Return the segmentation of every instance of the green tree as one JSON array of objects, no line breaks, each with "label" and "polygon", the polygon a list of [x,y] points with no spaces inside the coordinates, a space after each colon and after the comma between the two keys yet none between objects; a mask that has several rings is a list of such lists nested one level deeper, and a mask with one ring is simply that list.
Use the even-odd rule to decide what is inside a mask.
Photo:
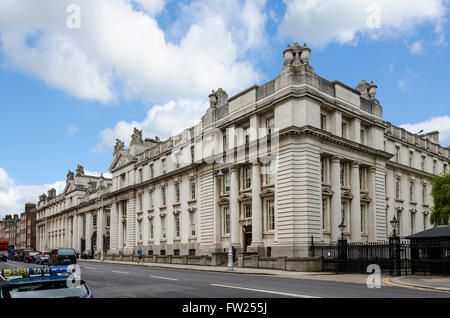
[{"label": "green tree", "polygon": [[441,176],[437,176],[431,180],[432,188],[431,193],[433,197],[434,206],[433,206],[431,215],[430,222],[435,225],[448,225],[450,217],[450,173],[445,174],[447,175]]}]

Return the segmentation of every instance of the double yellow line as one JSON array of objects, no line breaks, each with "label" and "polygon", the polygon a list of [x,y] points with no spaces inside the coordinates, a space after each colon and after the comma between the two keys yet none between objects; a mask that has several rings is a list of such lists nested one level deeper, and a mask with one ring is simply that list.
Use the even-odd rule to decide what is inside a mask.
[{"label": "double yellow line", "polygon": [[390,277],[387,277],[383,279],[383,282],[388,285],[398,287],[407,288],[415,290],[428,291],[446,293],[450,293],[450,291],[448,291],[440,289],[429,288],[419,287],[408,285],[398,284],[391,281]]}]

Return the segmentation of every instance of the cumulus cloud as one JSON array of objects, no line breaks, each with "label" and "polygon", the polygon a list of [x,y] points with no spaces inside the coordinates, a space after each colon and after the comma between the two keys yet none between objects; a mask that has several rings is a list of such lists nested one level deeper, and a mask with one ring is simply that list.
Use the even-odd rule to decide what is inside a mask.
[{"label": "cumulus cloud", "polygon": [[7,172],[2,168],[0,168],[0,218],[2,219],[5,214],[24,212],[25,203],[36,203],[38,200],[38,196],[43,193],[47,193],[48,189],[54,188],[57,190],[57,194],[61,193],[64,189],[66,182],[64,181],[58,181],[52,184],[36,185],[16,185],[14,181],[9,176]]},{"label": "cumulus cloud", "polygon": [[409,123],[401,125],[400,127],[404,128],[409,131],[413,132],[417,132],[423,129],[425,133],[438,130],[440,134],[439,136],[440,138],[440,144],[444,146],[450,146],[450,116],[444,115],[445,116],[434,117],[425,121],[413,124]]},{"label": "cumulus cloud", "polygon": [[86,170],[85,171],[85,175],[89,176],[100,177],[102,175],[106,178],[112,178],[112,174],[110,173],[104,173],[94,172]]},{"label": "cumulus cloud", "polygon": [[419,40],[416,41],[411,44],[412,45],[407,44],[408,47],[412,54],[418,54],[422,53],[423,49],[423,41]]},{"label": "cumulus cloud", "polygon": [[184,19],[185,14],[190,17],[182,29],[182,35],[176,43],[168,41],[165,32],[154,17],[164,9],[165,0],[77,0],[80,10],[81,28],[67,28],[68,14],[65,9],[73,1],[65,0],[58,1],[48,0],[35,1],[19,0],[1,0],[0,5],[0,49],[7,66],[43,80],[47,84],[79,98],[96,100],[107,103],[117,101],[118,97],[134,98],[160,103],[175,98],[198,98],[208,93],[212,88],[225,87],[230,91],[238,90],[259,80],[260,74],[253,64],[245,59],[245,52],[260,44],[265,38],[265,16],[262,11],[265,4],[264,0],[252,1],[224,0],[192,1],[177,19]]},{"label": "cumulus cloud", "polygon": [[400,0],[394,1],[384,0],[285,0],[286,8],[285,18],[279,27],[279,33],[282,38],[289,38],[300,39],[313,45],[322,47],[332,42],[343,43],[357,43],[359,36],[368,36],[373,39],[385,36],[393,36],[410,31],[416,25],[430,23],[435,26],[435,31],[440,37],[443,33],[441,27],[445,14],[444,0],[431,0],[427,1],[417,0]]},{"label": "cumulus cloud", "polygon": [[92,150],[96,153],[110,148],[115,144],[115,140],[119,139],[123,141],[128,145],[131,140],[131,135],[135,127],[143,131],[144,138],[153,138],[157,136],[164,139],[179,133],[185,129],[193,126],[199,122],[201,117],[204,115],[209,105],[207,102],[199,100],[180,100],[176,101],[169,101],[168,103],[153,106],[147,113],[146,118],[142,121],[133,121],[129,122],[123,121],[118,122],[113,128],[106,128],[99,133],[101,140]]}]

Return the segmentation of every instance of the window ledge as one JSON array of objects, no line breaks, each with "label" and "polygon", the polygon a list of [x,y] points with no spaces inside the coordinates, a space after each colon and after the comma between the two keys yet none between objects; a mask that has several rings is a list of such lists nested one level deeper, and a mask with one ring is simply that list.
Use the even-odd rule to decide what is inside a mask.
[{"label": "window ledge", "polygon": [[197,199],[192,199],[187,201],[189,203],[196,203],[197,201]]}]

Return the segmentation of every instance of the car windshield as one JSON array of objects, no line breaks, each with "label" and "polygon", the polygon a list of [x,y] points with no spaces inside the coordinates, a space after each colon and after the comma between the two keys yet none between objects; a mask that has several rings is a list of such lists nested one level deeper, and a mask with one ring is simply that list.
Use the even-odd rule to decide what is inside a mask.
[{"label": "car windshield", "polygon": [[74,255],[75,253],[74,249],[58,249],[58,254],[61,255]]},{"label": "car windshield", "polygon": [[66,281],[57,281],[55,282],[44,282],[21,285],[22,286],[14,286],[6,291],[6,296],[13,298],[83,298],[87,297],[89,293],[84,283],[81,283],[81,285],[74,287],[68,287]]}]

